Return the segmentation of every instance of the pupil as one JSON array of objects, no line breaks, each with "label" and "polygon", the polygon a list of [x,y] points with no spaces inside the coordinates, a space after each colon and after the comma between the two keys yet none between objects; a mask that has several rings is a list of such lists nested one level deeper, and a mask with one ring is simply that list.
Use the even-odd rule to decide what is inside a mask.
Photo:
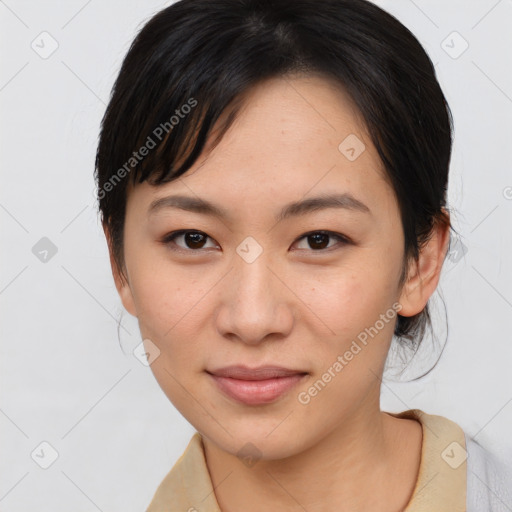
[{"label": "pupil", "polygon": [[189,247],[194,248],[201,248],[201,242],[205,241],[200,239],[204,238],[202,234],[198,233],[187,233],[185,236],[186,242]]},{"label": "pupil", "polygon": [[[316,234],[314,234],[309,236],[309,238],[313,240],[313,243],[312,248],[320,248],[320,249],[325,247],[329,244],[327,243],[321,243],[322,239],[325,242],[326,242],[328,238],[328,235],[320,233]],[[318,243],[320,243],[321,247],[318,247]]]}]

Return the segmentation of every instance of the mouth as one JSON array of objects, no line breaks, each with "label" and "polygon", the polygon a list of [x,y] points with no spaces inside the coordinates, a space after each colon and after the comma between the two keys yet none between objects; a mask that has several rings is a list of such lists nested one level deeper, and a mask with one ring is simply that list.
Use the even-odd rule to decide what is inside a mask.
[{"label": "mouth", "polygon": [[219,390],[232,399],[240,403],[248,405],[259,405],[272,403],[284,395],[297,385],[309,374],[301,370],[296,370],[274,366],[257,367],[252,369],[245,366],[231,366],[206,372],[213,380]]}]

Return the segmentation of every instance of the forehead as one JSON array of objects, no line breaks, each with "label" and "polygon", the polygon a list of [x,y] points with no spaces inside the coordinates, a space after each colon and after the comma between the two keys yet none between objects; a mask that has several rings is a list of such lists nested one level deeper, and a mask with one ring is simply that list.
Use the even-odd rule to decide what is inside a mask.
[{"label": "forehead", "polygon": [[235,120],[215,148],[212,143],[219,127],[231,111],[226,109],[214,128],[206,146],[194,165],[177,180],[157,187],[135,185],[135,189],[150,195],[152,199],[171,190],[201,196],[205,194],[219,196],[229,202],[230,188],[233,192],[233,199],[244,200],[249,204],[256,201],[265,202],[272,197],[280,202],[290,202],[315,192],[325,193],[337,188],[342,192],[357,192],[363,195],[369,186],[376,187],[387,178],[380,159],[368,135],[362,117],[347,93],[332,80],[313,75],[268,79],[245,93]]},{"label": "forehead", "polygon": [[[256,130],[265,129],[267,138],[271,138],[275,129],[293,128],[293,137],[291,141],[298,143],[302,137],[307,136],[311,142],[321,137],[334,140],[350,133],[368,137],[365,121],[354,101],[342,85],[332,78],[317,74],[294,73],[278,77],[269,78],[253,86],[232,101],[238,110],[235,122],[239,128],[250,131],[252,126]],[[223,123],[232,113],[229,105],[221,115],[212,129],[212,135],[207,142],[205,150],[210,151],[216,134]],[[284,138],[278,137],[278,143],[285,142]]]}]

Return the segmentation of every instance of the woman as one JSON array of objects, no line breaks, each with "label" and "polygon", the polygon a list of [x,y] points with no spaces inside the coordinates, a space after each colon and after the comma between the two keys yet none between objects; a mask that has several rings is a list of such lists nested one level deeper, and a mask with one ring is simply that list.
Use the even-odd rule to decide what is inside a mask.
[{"label": "woman", "polygon": [[415,37],[393,17],[366,0],[182,0],[156,14],[138,34],[124,61],[103,121],[97,156],[98,198],[116,286],[126,310],[137,317],[149,365],[168,399],[197,430],[185,452],[156,491],[148,510],[246,511],[277,510],[424,511],[509,510],[512,479],[505,465],[470,439],[452,420],[415,409],[396,414],[380,411],[380,385],[392,337],[417,349],[429,320],[428,300],[436,288],[451,236],[446,196],[452,140],[452,117],[430,60]]}]

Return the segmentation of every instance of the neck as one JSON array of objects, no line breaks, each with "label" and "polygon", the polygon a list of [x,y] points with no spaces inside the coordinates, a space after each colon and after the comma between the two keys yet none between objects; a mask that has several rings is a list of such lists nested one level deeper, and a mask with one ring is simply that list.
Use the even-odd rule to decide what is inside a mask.
[{"label": "neck", "polygon": [[328,433],[308,449],[287,458],[278,460],[260,460],[253,466],[247,467],[235,456],[224,451],[207,439],[203,438],[207,463],[217,500],[223,512],[243,510],[247,512],[281,509],[286,511],[305,510],[326,511],[334,510],[356,512],[367,510],[401,510],[406,506],[412,494],[417,478],[421,453],[422,426],[414,420],[399,419],[380,411],[378,405],[371,410],[360,410],[344,423]]}]

